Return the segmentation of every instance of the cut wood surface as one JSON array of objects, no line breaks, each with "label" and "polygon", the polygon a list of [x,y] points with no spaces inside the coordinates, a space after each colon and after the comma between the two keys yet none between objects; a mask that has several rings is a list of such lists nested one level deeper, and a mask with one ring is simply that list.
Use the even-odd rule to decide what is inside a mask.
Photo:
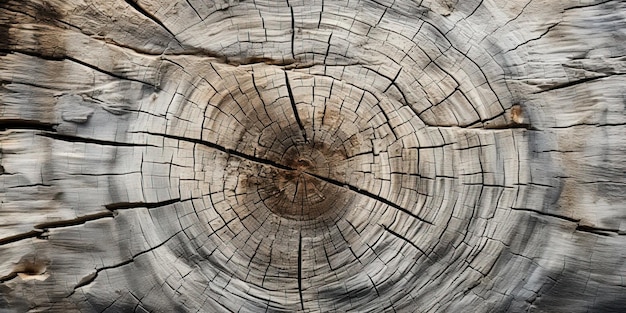
[{"label": "cut wood surface", "polygon": [[2,0],[0,10],[0,312],[625,312],[626,302],[626,7],[625,1],[562,0],[301,1],[99,0]]}]

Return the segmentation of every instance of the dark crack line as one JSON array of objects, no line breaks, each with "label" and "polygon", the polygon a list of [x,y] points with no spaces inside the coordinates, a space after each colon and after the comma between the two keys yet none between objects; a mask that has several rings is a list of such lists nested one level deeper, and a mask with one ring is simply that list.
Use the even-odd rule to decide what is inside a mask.
[{"label": "dark crack line", "polygon": [[613,229],[596,227],[585,225],[579,225],[576,227],[576,231],[585,232],[603,236],[613,236],[618,235],[616,236],[626,235],[626,232],[623,232],[618,229]]},{"label": "dark crack line", "polygon": [[302,235],[303,234],[299,233],[299,237],[298,258],[298,285],[299,295],[301,304],[301,308],[304,312],[304,306],[302,288]]},{"label": "dark crack line", "polygon": [[4,283],[11,280],[16,278],[17,276],[18,278],[18,273],[16,272],[12,272],[2,277],[0,277],[0,283]]},{"label": "dark crack line", "polygon": [[338,181],[331,178],[325,177],[312,173],[306,172],[302,172],[304,173],[326,182],[334,185],[340,187],[346,188],[358,194],[365,196],[382,203],[392,207],[422,222],[431,225],[435,225],[431,222],[426,220],[415,214],[411,212],[407,209],[395,203],[377,195],[356,187],[349,184]]},{"label": "dark crack line", "polygon": [[[440,65],[438,61],[439,57],[433,59],[427,55],[431,63],[434,64],[437,68],[443,72],[454,81],[456,85],[453,91],[442,100],[436,104],[432,104],[432,103],[429,99],[428,102],[431,103],[431,107],[428,108],[418,114],[420,117],[426,110],[431,110],[435,107],[446,101],[453,95],[457,92],[469,103],[474,103],[467,96],[460,88],[462,85],[460,81],[451,73],[446,69]],[[476,114],[480,119],[474,123],[484,123],[480,113],[473,105],[472,108]],[[492,91],[500,104],[500,101],[492,87],[489,85]],[[456,116],[454,116],[457,121],[457,124],[461,124]],[[488,84],[489,83],[485,75],[485,79]],[[427,52],[420,48],[425,54]],[[452,43],[450,41],[449,44],[453,47]],[[482,5],[482,0],[481,2],[478,6]],[[446,33],[444,36],[448,35]],[[406,97],[405,100],[406,103]]]},{"label": "dark crack line", "polygon": [[[538,94],[550,91],[562,89],[570,87],[589,82],[613,76],[615,75],[603,75],[601,76],[588,77],[581,79],[567,82],[554,85],[539,91],[533,92],[533,94]],[[624,75],[622,74],[614,74],[617,75]]]},{"label": "dark crack line", "polygon": [[137,309],[141,308],[144,312],[148,312],[150,311],[146,308],[145,308],[143,303],[142,302],[143,297],[141,298],[137,297],[134,293],[129,290],[128,292],[137,302],[133,310],[133,312],[141,312]]},{"label": "dark crack line", "polygon": [[385,78],[390,80],[390,83],[383,92],[383,94],[388,92],[391,87],[394,86],[403,95],[405,102],[403,105],[408,105],[409,103],[399,87],[396,85],[396,81],[398,78],[402,70],[402,66],[400,68],[394,77],[392,78],[389,77],[372,69],[370,69],[379,75],[385,77]]},{"label": "dark crack line", "polygon": [[374,289],[376,291],[377,297],[380,297],[380,294],[377,287],[375,282],[373,281],[372,277],[368,274],[366,274],[368,277],[370,281],[371,282]]},{"label": "dark crack line", "polygon": [[510,208],[513,210],[518,211],[522,211],[535,213],[540,215],[552,217],[561,219],[567,221],[571,222],[576,223],[580,222],[580,219],[577,219],[561,215],[551,213],[543,212],[538,210],[522,208]]},{"label": "dark crack line", "polygon": [[[265,113],[265,115],[269,117],[270,115],[268,111],[267,110],[267,105],[264,100],[262,95],[259,89],[259,87],[256,80],[257,79],[253,71],[251,74],[253,86],[254,86],[256,93],[258,97],[261,102],[263,110]],[[254,107],[255,112],[256,111],[256,107]]]},{"label": "dark crack line", "polygon": [[[452,42],[451,43],[446,34],[434,24],[426,20],[423,20],[424,23],[428,25],[434,29],[445,39],[452,49],[459,53],[467,58],[467,60],[474,64],[481,73],[486,82],[487,85],[497,100],[498,104],[502,107],[502,102],[492,86],[490,81],[488,77],[484,71],[482,66],[481,66],[464,52],[455,47]],[[428,53],[421,48],[420,49],[428,56]],[[450,75],[449,76],[454,78],[454,76]],[[436,66],[440,67],[437,63]],[[435,61],[432,58],[431,61]],[[419,44],[417,47],[419,48]]]},{"label": "dark crack line", "polygon": [[[488,125],[481,129],[486,130],[512,130],[516,129],[531,130],[538,130],[538,129],[528,123],[515,123],[513,122],[508,124],[502,125]],[[470,129],[474,129],[472,128],[467,128]]]},{"label": "dark crack line", "polygon": [[[146,132],[141,131],[136,133],[142,133],[152,135],[194,143],[218,150],[227,154],[236,156],[243,159],[253,162],[270,166],[276,168],[288,171],[295,171],[297,170],[279,163],[249,155],[219,145],[214,143],[198,139],[189,138],[166,134]],[[341,182],[337,180],[312,173],[303,171],[301,172],[321,180],[339,187],[346,188],[358,194],[365,196],[394,208],[402,212],[407,214],[420,221],[430,225],[434,225],[433,223],[422,218],[397,204],[379,196],[346,183]],[[174,202],[180,200],[169,200]]]},{"label": "dark crack line", "polygon": [[11,129],[15,129],[36,130],[41,131],[56,132],[56,128],[59,124],[42,122],[37,120],[17,119],[0,119],[0,131],[5,131]]},{"label": "dark crack line", "polygon": [[58,228],[67,227],[85,224],[86,222],[93,221],[105,218],[114,218],[114,213],[110,211],[103,211],[105,212],[100,212],[92,214],[84,215],[73,219],[56,221],[48,222],[35,225],[34,228],[37,230],[45,230],[53,228]]},{"label": "dark crack line", "polygon": [[127,202],[113,203],[105,205],[105,208],[111,211],[120,210],[139,208],[145,208],[149,209],[161,207],[184,201],[178,197],[176,199],[172,199],[164,201],[158,202]]},{"label": "dark crack line", "polygon": [[192,4],[191,4],[189,0],[186,0],[186,1],[189,6],[195,13],[201,21],[203,20],[201,16],[199,14],[195,7],[194,8]]},{"label": "dark crack line", "polygon": [[[389,8],[385,6],[384,6],[385,8],[379,19],[375,25],[374,27],[379,26],[382,21]],[[377,1],[372,1],[374,2],[380,5],[382,4],[375,2]]]},{"label": "dark crack line", "polygon": [[562,22],[558,22],[550,26],[541,34],[538,37],[530,39],[517,45],[517,46],[506,51],[505,54],[507,53],[515,50],[522,46],[527,44],[533,41],[536,41],[541,39],[546,35],[554,28],[560,24]]},{"label": "dark crack line", "polygon": [[580,5],[567,8],[564,9],[564,11],[579,9],[585,8],[602,5],[614,1],[612,0],[606,0],[608,1],[604,1],[587,5]]},{"label": "dark crack line", "polygon": [[[326,51],[324,56],[324,60],[322,64],[326,64],[327,63],[327,59],[330,53],[331,43],[331,41],[333,34],[332,30],[328,38]],[[320,13],[320,22],[321,20],[321,11]]]},{"label": "dark crack line", "polygon": [[290,81],[287,73],[286,71],[284,72],[286,85],[291,105],[297,124],[298,124],[305,142],[309,143],[308,142],[308,140],[304,126],[299,116],[295,100],[290,83]]},{"label": "dark crack line", "polygon": [[468,17],[474,15],[479,8],[483,5],[484,0],[481,0],[480,2],[468,16]]},{"label": "dark crack line", "polygon": [[146,132],[142,131],[137,133],[142,133],[155,136],[161,136],[166,138],[179,140],[197,144],[217,150],[227,154],[232,155],[257,163],[266,165],[288,171],[293,171],[294,169],[278,163],[268,160],[245,154],[232,149],[227,148],[223,146],[210,142],[199,139],[190,138],[166,134],[158,133]]},{"label": "dark crack line", "polygon": [[[569,125],[561,126],[552,126],[548,128],[555,129],[566,129],[576,127],[619,127],[626,126],[626,123],[602,123],[604,124],[596,123],[578,123]],[[560,152],[564,153],[571,152],[579,152],[577,151],[568,151],[566,150],[562,151],[556,150],[552,150],[554,151],[547,151],[550,152]]]},{"label": "dark crack line", "polygon": [[127,175],[138,174],[141,172],[139,171],[132,171],[130,172],[116,173],[112,172],[98,173],[67,173],[67,175],[74,176],[96,176],[94,177],[103,176],[120,176]]},{"label": "dark crack line", "polygon": [[61,220],[41,223],[33,226],[34,229],[28,232],[22,233],[7,237],[0,238],[0,245],[3,245],[31,238],[42,238],[46,237],[45,233],[50,229],[67,227],[85,224],[87,222],[93,221],[105,218],[113,218],[116,213],[109,211],[100,212],[76,217],[75,219]]},{"label": "dark crack line", "polygon": [[96,271],[89,274],[82,278],[74,287],[72,291],[66,298],[68,298],[74,294],[76,290],[85,286],[95,281],[99,273],[103,271],[120,267],[133,263],[135,259],[141,255],[145,254],[159,248],[164,245],[177,235],[184,230],[180,230],[165,240],[161,243],[155,246],[143,251],[133,255],[130,259],[113,265],[103,267],[96,269]]},{"label": "dark crack line", "polygon": [[396,237],[408,243],[424,255],[427,259],[432,261],[427,253],[413,242],[396,232],[384,225],[379,225],[382,226],[384,230],[390,233]]},{"label": "dark crack line", "polygon": [[35,238],[40,236],[44,233],[43,232],[42,230],[32,230],[28,232],[15,235],[2,238],[0,238],[0,246],[26,239]]},{"label": "dark crack line", "polygon": [[47,55],[35,52],[28,51],[22,50],[12,50],[0,49],[0,52],[9,53],[18,53],[37,58],[49,61],[55,61],[59,62],[66,61],[70,61],[88,68],[92,70],[121,80],[132,81],[147,85],[158,90],[159,88],[156,84],[152,84],[147,82],[113,73],[100,68],[96,66],[80,60],[70,56],[64,55],[59,56]]},{"label": "dark crack line", "polygon": [[171,31],[155,16],[151,13],[147,11],[142,7],[134,0],[126,0],[124,1],[132,7],[132,8],[157,24],[170,34],[176,42],[180,44],[180,43],[176,37],[176,35]]},{"label": "dark crack line", "polygon": [[[302,179],[301,175],[295,182],[295,188],[293,195],[292,202],[296,203],[298,194],[298,189],[300,186],[300,182]],[[304,199],[304,197],[302,200],[303,203]],[[302,211],[302,208],[301,209]]]},{"label": "dark crack line", "polygon": [[120,142],[103,140],[68,135],[55,133],[46,133],[41,133],[37,135],[67,142],[79,142],[87,144],[94,144],[106,146],[134,147],[156,147],[158,146],[147,144],[140,144]]},{"label": "dark crack line", "polygon": [[538,130],[538,129],[526,123],[515,124],[514,122],[509,124],[501,125],[490,125],[485,127],[479,128],[468,127],[455,125],[453,126],[440,126],[428,125],[428,127],[440,129],[449,129],[458,130],[479,132],[484,131],[488,132],[502,130],[516,130],[520,131],[529,130]]},{"label": "dark crack line", "polygon": [[294,48],[295,40],[295,19],[293,7],[289,6],[290,7],[291,17],[291,54],[293,59],[295,60],[295,52]]},{"label": "dark crack line", "polygon": [[[504,28],[510,23],[516,20],[523,14],[525,10],[530,4],[534,0],[529,0],[522,8],[515,17],[509,20],[499,28]],[[484,39],[480,41],[482,42]]]}]

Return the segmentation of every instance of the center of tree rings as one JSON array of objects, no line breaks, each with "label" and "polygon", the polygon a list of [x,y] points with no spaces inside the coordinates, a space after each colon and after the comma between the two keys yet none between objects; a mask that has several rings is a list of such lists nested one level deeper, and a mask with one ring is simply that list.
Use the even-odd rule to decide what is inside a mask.
[{"label": "center of tree rings", "polygon": [[331,189],[328,182],[324,178],[337,176],[333,169],[333,154],[326,145],[307,143],[293,145],[288,148],[281,157],[280,164],[289,169],[275,169],[268,185],[272,193],[266,200],[267,207],[274,213],[286,218],[300,220],[314,219],[323,215],[333,209],[333,203],[336,197],[341,197],[336,188]]}]

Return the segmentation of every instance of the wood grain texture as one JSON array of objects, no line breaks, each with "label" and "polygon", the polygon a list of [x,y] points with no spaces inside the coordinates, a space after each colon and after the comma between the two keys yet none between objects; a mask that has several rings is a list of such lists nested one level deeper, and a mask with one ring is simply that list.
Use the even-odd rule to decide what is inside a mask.
[{"label": "wood grain texture", "polygon": [[622,312],[626,306],[626,89],[626,4],[622,1],[448,1],[311,1],[5,0],[0,5],[0,312]]}]

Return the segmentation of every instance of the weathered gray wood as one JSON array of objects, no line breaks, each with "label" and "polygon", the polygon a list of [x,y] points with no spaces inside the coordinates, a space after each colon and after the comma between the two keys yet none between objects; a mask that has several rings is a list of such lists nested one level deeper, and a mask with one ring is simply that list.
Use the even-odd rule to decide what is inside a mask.
[{"label": "weathered gray wood", "polygon": [[622,312],[626,306],[626,205],[626,138],[625,92],[626,6],[623,1],[314,1],[175,1],[7,0],[0,4],[0,312],[261,312],[266,311],[343,312]]}]

